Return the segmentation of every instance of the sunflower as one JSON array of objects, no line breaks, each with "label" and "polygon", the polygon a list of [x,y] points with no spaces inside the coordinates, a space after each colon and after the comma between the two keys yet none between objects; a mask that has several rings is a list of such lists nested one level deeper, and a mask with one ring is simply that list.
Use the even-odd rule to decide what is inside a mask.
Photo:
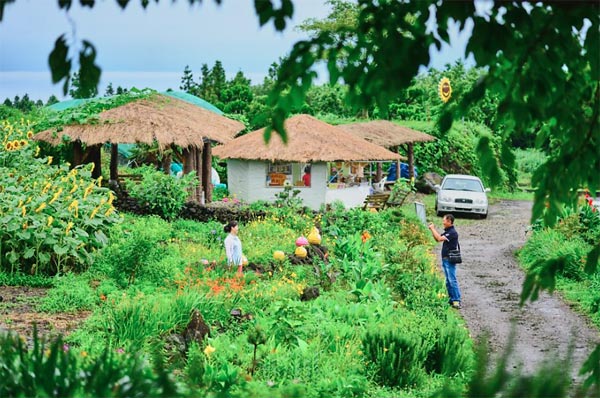
[{"label": "sunflower", "polygon": [[13,146],[12,141],[11,143],[10,141],[5,144],[5,148],[7,151],[11,151],[13,150]]},{"label": "sunflower", "polygon": [[438,87],[440,99],[445,103],[447,103],[451,97],[452,93],[452,88],[450,84],[450,80],[445,77],[440,80],[439,87]]}]

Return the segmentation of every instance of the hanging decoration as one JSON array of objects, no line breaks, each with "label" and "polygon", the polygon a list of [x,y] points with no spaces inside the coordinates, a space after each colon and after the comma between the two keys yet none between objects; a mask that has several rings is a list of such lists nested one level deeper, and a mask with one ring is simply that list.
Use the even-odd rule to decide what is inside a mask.
[{"label": "hanging decoration", "polygon": [[448,78],[444,77],[440,80],[439,87],[439,95],[441,100],[445,103],[447,103],[451,97],[452,93],[452,88],[450,84],[450,80]]}]

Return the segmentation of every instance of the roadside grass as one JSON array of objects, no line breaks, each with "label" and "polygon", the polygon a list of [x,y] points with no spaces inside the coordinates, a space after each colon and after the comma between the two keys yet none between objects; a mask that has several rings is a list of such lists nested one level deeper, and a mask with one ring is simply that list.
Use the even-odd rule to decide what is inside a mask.
[{"label": "roadside grass", "polygon": [[574,281],[568,278],[558,277],[556,288],[569,304],[573,306],[576,311],[587,316],[596,327],[600,330],[600,294],[597,281],[600,278],[596,277],[596,283],[592,280]]}]

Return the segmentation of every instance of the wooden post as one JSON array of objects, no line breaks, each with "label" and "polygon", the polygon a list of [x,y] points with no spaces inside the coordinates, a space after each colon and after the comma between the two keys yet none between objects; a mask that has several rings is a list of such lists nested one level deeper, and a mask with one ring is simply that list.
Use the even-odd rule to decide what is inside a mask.
[{"label": "wooden post", "polygon": [[81,141],[77,140],[73,142],[73,162],[72,166],[73,168],[81,164],[83,159],[84,154],[83,153],[83,149]]},{"label": "wooden post", "polygon": [[413,143],[408,143],[408,149],[407,153],[408,157],[409,177],[409,178],[411,182],[414,178],[414,152]]},{"label": "wooden post", "polygon": [[171,159],[171,154],[164,153],[170,148],[165,148],[165,152],[163,152],[163,155],[161,165],[165,174],[170,175]]},{"label": "wooden post", "polygon": [[112,143],[111,146],[110,170],[110,181],[112,181],[117,182],[118,178],[118,144],[117,144]]},{"label": "wooden post", "polygon": [[[195,148],[191,147],[188,147],[183,150],[183,171],[184,175],[188,174],[195,170]],[[190,189],[189,194],[188,201],[195,201],[195,189]]]},{"label": "wooden post", "polygon": [[202,160],[202,186],[204,193],[205,203],[210,203],[212,200],[212,181],[211,177],[212,163],[212,150],[210,142],[206,142],[203,147]]},{"label": "wooden post", "polygon": [[202,203],[203,191],[202,187],[203,185],[202,171],[203,165],[203,151],[201,147],[196,149],[196,174],[199,181],[200,182],[196,188],[196,199],[198,203]]},{"label": "wooden post", "polygon": [[92,178],[98,179],[102,175],[101,160],[101,144],[97,144],[88,148],[89,153],[88,158],[90,161],[94,163],[94,169],[92,173]]},{"label": "wooden post", "polygon": [[380,182],[382,179],[382,167],[381,162],[377,162],[376,173],[376,181],[374,182]]}]

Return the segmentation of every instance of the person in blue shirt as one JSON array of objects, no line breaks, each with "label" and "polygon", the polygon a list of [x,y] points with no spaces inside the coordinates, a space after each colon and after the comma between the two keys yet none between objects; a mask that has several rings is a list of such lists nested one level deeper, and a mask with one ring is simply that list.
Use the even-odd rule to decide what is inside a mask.
[{"label": "person in blue shirt", "polygon": [[441,234],[437,232],[433,223],[430,223],[428,226],[434,238],[438,242],[443,242],[441,254],[442,260],[442,267],[445,275],[447,292],[449,296],[449,303],[453,308],[460,309],[461,307],[461,293],[456,276],[456,264],[454,264],[449,261],[448,252],[459,247],[458,234],[454,226],[454,216],[451,214],[446,214],[443,219],[444,232]]}]

